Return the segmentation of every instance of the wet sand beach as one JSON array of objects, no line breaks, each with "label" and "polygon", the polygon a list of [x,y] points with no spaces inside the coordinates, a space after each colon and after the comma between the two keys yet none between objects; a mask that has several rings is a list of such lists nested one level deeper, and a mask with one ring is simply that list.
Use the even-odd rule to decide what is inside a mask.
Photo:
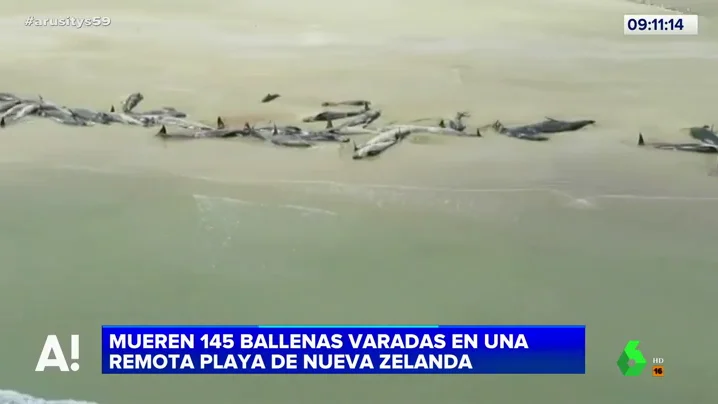
[{"label": "wet sand beach", "polygon": [[[320,110],[321,101],[367,98],[384,112],[382,122],[454,115],[456,111],[471,111],[470,125],[481,126],[499,119],[511,126],[552,118],[596,119],[597,126],[539,143],[519,141],[488,132],[482,139],[415,135],[374,161],[352,161],[350,145],[324,144],[312,150],[288,150],[240,140],[163,143],[152,136],[157,129],[117,126],[74,128],[35,118],[0,131],[0,294],[3,300],[0,388],[56,399],[71,398],[102,403],[454,403],[534,401],[552,403],[716,402],[710,374],[716,354],[710,343],[718,328],[710,319],[718,300],[715,249],[718,197],[715,157],[639,149],[635,145],[639,132],[656,141],[690,141],[683,128],[714,123],[718,8],[709,2],[676,1],[666,6],[691,8],[700,15],[700,34],[693,37],[623,37],[623,14],[664,14],[660,8],[615,0],[397,1],[255,1],[49,2],[36,0],[0,5],[0,33],[6,38],[0,63],[1,91],[46,98],[65,105],[105,110],[136,90],[146,95],[141,109],[170,105],[210,124],[219,114],[232,124],[271,120],[291,125]],[[46,334],[80,333],[87,342],[106,324],[116,323],[330,323],[567,323],[588,325],[587,376],[430,376],[114,377],[100,375],[99,343],[83,345],[82,370],[71,375],[33,372]],[[667,377],[622,378],[614,363],[628,339],[640,339],[646,355],[666,358]],[[23,22],[29,17],[104,16],[113,19],[109,28],[25,27]],[[258,102],[269,92],[283,95],[269,104]]]}]

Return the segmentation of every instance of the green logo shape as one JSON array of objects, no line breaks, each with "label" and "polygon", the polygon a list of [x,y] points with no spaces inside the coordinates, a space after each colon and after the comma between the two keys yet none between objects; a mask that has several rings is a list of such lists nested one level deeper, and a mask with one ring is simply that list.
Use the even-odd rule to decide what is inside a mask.
[{"label": "green logo shape", "polygon": [[[621,372],[625,376],[637,376],[641,374],[647,363],[641,351],[637,349],[638,345],[640,344],[640,340],[630,340],[625,346],[620,356],[616,362]],[[630,360],[634,362],[632,366]]]}]

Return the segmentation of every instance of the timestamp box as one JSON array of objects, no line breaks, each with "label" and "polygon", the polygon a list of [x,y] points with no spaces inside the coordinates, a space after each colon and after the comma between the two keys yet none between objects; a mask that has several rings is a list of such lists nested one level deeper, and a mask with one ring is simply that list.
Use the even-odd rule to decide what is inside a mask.
[{"label": "timestamp box", "polygon": [[624,15],[624,35],[698,35],[698,15]]}]

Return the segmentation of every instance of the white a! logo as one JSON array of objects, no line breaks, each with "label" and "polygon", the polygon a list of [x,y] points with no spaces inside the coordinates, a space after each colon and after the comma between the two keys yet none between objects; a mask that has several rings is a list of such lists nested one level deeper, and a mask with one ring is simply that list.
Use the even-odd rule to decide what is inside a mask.
[{"label": "white a! logo", "polygon": [[37,372],[44,372],[46,368],[57,368],[63,372],[72,371],[74,372],[79,370],[80,366],[76,361],[79,360],[79,335],[71,335],[70,341],[71,343],[70,358],[73,362],[68,366],[66,359],[58,338],[57,335],[48,335],[46,339],[35,370]]}]

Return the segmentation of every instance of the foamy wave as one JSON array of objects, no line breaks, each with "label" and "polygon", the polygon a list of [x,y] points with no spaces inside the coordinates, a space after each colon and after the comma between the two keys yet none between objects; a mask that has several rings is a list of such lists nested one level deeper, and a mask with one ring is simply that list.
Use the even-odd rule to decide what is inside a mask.
[{"label": "foamy wave", "polygon": [[660,9],[666,11],[670,11],[675,12],[681,14],[692,14],[696,12],[687,7],[686,8],[680,7],[672,7],[663,3],[659,1],[649,0],[626,0],[629,2],[648,6]]},{"label": "foamy wave", "polygon": [[0,390],[0,404],[99,404],[91,401],[85,401],[69,399],[51,400],[40,398],[10,390]]}]

